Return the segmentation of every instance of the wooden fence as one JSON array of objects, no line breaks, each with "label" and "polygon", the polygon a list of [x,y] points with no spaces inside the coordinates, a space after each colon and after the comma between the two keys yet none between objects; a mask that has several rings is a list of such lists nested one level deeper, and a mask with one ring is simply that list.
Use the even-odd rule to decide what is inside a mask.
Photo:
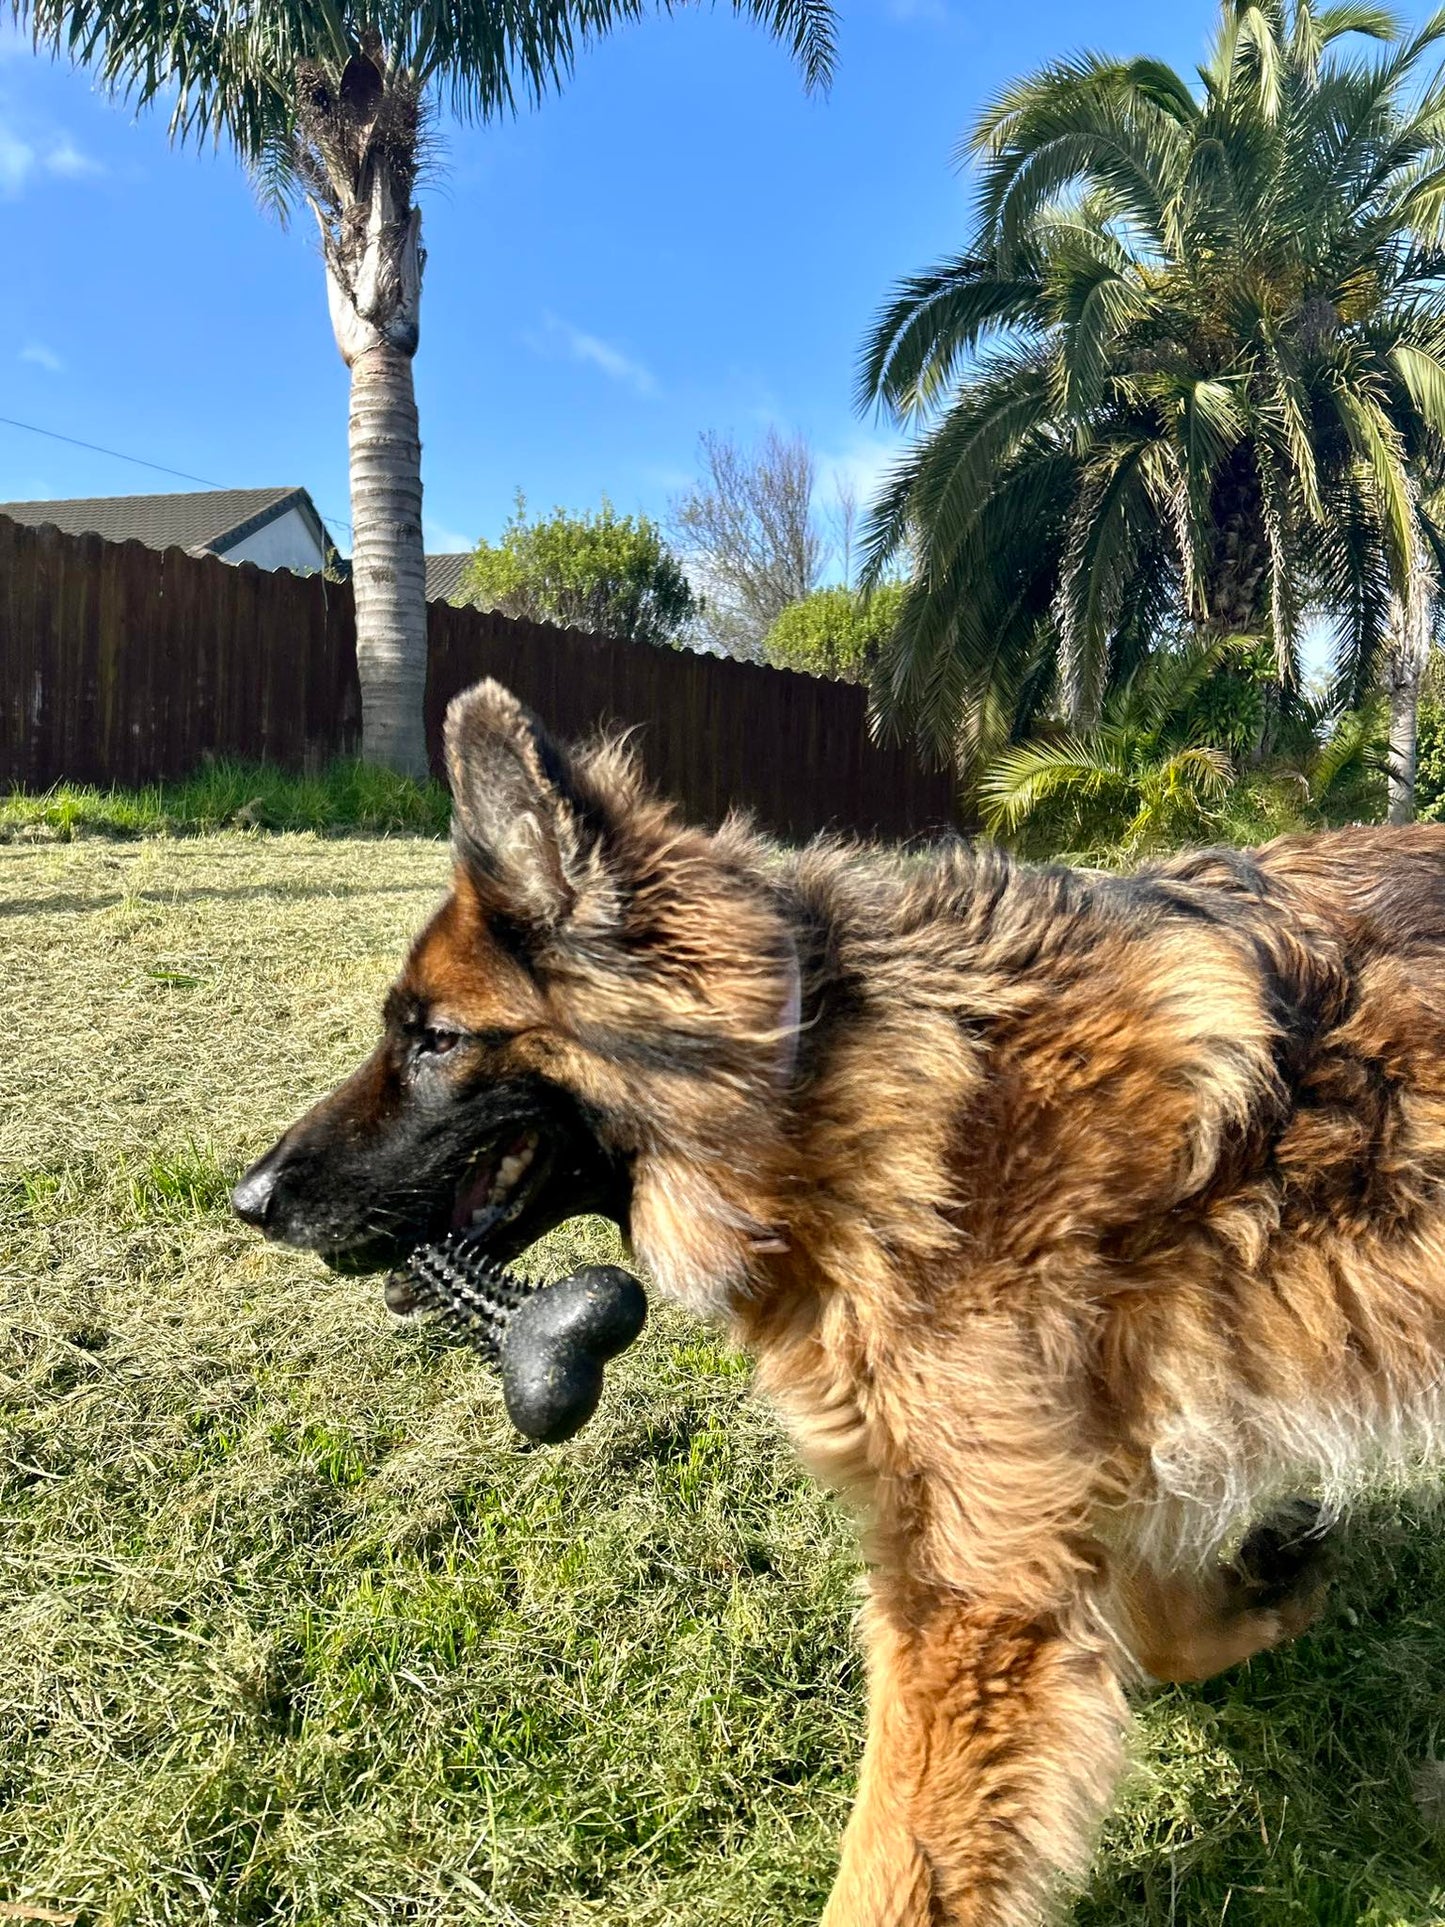
[{"label": "wooden fence", "polygon": [[[129,785],[190,774],[207,755],[261,760],[303,770],[359,749],[360,712],[350,586],[206,557],[22,526],[0,516],[0,787],[45,788],[59,781]],[[434,765],[439,766],[440,723],[450,696],[484,674],[500,678],[564,740],[612,723],[634,727],[651,777],[698,819],[714,823],[733,805],[750,809],[776,834],[800,838],[828,826],[894,838],[925,832],[953,821],[952,786],[899,749],[869,742],[862,690],[806,676],[608,639],[433,603],[429,611],[428,733]]]}]

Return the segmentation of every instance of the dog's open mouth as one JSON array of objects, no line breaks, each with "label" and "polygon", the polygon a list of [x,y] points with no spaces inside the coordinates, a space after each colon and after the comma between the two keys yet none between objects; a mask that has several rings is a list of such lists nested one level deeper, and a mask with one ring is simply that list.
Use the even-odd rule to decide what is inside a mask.
[{"label": "dog's open mouth", "polygon": [[555,1146],[536,1129],[524,1129],[500,1140],[476,1155],[457,1192],[449,1227],[454,1230],[468,1230],[480,1238],[521,1218],[546,1188],[555,1162]]},{"label": "dog's open mouth", "polygon": [[[554,1143],[537,1128],[510,1131],[475,1153],[454,1197],[448,1229],[453,1233],[466,1232],[472,1245],[489,1249],[512,1227],[520,1223],[547,1189],[556,1159]],[[415,1304],[410,1284],[401,1272],[393,1272],[386,1285],[387,1304],[395,1311],[409,1312]],[[411,1257],[427,1249],[433,1240],[425,1238],[414,1247]],[[507,1238],[509,1251],[517,1240]]]},{"label": "dog's open mouth", "polygon": [[[318,1159],[301,1175],[320,1196],[304,1212],[293,1205],[289,1219],[267,1223],[268,1235],[318,1252],[332,1269],[352,1275],[395,1269],[425,1247],[464,1231],[473,1245],[499,1266],[508,1264],[567,1218],[592,1213],[609,1216],[626,1232],[630,1199],[629,1162],[604,1147],[590,1121],[575,1105],[550,1096],[538,1102],[508,1104],[502,1117],[491,1117],[467,1146],[464,1120],[457,1132],[463,1145],[379,1151],[369,1146],[351,1172],[337,1172]],[[315,1178],[318,1165],[326,1188]]]},{"label": "dog's open mouth", "polygon": [[471,1156],[445,1218],[437,1217],[392,1254],[393,1271],[385,1293],[393,1311],[412,1309],[412,1294],[404,1275],[407,1263],[448,1234],[466,1233],[470,1249],[484,1253],[492,1263],[504,1266],[567,1218],[594,1211],[611,1217],[626,1234],[630,1185],[621,1166],[603,1152],[590,1132],[569,1127],[560,1120],[536,1120],[525,1125],[513,1123]]}]

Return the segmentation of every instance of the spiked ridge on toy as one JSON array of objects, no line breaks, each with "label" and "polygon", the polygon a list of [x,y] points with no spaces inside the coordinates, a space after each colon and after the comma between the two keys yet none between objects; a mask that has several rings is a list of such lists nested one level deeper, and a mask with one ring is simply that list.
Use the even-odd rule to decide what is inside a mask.
[{"label": "spiked ridge on toy", "polygon": [[402,1269],[388,1279],[385,1302],[403,1316],[424,1309],[436,1312],[499,1368],[506,1411],[519,1432],[540,1443],[558,1443],[574,1436],[594,1413],[603,1387],[603,1366],[636,1340],[646,1320],[646,1299],[638,1280],[617,1266],[588,1266],[550,1286],[529,1286],[489,1258],[476,1235],[461,1230],[413,1252]]}]

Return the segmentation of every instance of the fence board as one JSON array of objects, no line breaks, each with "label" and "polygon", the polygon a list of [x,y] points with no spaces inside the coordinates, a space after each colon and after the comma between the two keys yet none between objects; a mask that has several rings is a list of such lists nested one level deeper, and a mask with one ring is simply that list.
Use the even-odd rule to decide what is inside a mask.
[{"label": "fence board", "polygon": [[[22,525],[0,516],[0,786],[39,789],[60,781],[128,785],[188,775],[208,753],[310,769],[359,747],[360,714],[351,587],[306,576]],[[435,603],[429,608],[428,739],[438,769],[441,719],[451,696],[483,674],[506,683],[564,739],[612,726],[634,728],[652,778],[700,820],[714,823],[734,807],[749,809],[774,833],[799,838],[826,827],[901,838],[953,822],[952,787],[900,749],[870,742],[862,690],[787,672],[602,638]]]}]

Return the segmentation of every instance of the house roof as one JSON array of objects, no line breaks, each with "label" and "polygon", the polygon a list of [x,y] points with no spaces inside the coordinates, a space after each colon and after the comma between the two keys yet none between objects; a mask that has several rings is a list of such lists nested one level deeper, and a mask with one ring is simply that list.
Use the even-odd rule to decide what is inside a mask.
[{"label": "house roof", "polygon": [[473,558],[471,552],[429,554],[425,555],[425,593],[427,601],[448,601],[458,591],[465,568]]},{"label": "house roof", "polygon": [[67,534],[95,533],[114,542],[133,539],[155,548],[175,547],[221,554],[294,507],[311,524],[323,554],[332,548],[320,517],[304,488],[275,487],[43,501],[0,503],[0,514],[30,526],[52,525]]}]

